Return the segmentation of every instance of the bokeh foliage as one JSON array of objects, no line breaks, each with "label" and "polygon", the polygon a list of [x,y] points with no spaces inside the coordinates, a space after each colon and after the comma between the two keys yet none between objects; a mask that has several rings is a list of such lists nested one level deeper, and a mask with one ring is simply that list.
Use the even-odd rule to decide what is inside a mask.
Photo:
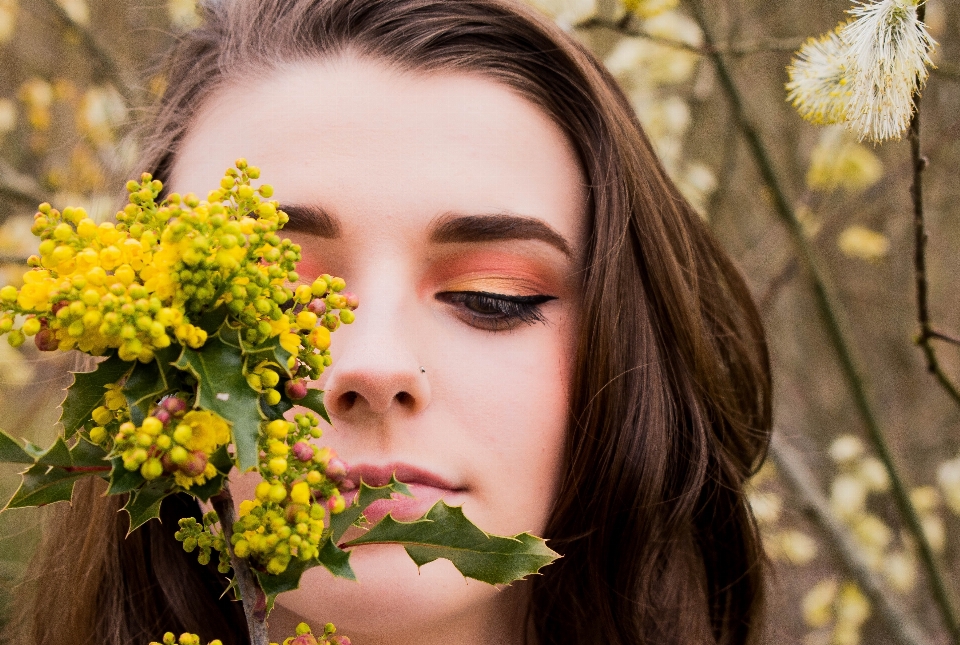
[{"label": "bokeh foliage", "polygon": [[[636,14],[626,22],[621,0],[529,0],[593,49],[624,86],[665,166],[745,273],[766,322],[774,362],[776,431],[813,471],[833,513],[897,603],[919,623],[931,643],[948,642],[890,494],[888,477],[861,437],[863,428],[817,313],[809,285],[788,234],[773,213],[772,201],[703,47],[704,38],[687,1],[643,0],[630,2]],[[699,0],[737,81],[752,122],[757,126],[821,265],[866,378],[870,397],[948,581],[960,580],[960,410],[928,373],[916,345],[910,150],[907,144],[862,145],[841,128],[816,128],[803,121],[787,102],[784,84],[792,52],[808,37],[831,30],[851,6],[850,0]],[[36,250],[28,227],[38,202],[83,206],[97,219],[109,218],[120,201],[117,187],[137,173],[137,125],[166,82],[156,67],[179,33],[197,23],[192,0],[0,0],[0,285],[17,282],[23,258]],[[832,543],[809,519],[795,490],[769,465],[752,482],[751,497],[774,566],[768,602],[767,642],[847,645],[895,642],[848,572]],[[960,335],[960,303],[953,289],[960,256],[960,114],[960,6],[948,0],[928,0],[926,21],[939,46],[923,99],[926,211],[930,235],[927,259],[933,318],[939,329]],[[0,345],[0,425],[12,434],[49,444],[72,358]],[[0,518],[0,602],[9,603],[38,533],[39,513],[23,509]],[[947,343],[937,348],[946,374],[960,377],[960,352]],[[11,468],[0,472],[0,494],[9,496],[17,483]]]}]

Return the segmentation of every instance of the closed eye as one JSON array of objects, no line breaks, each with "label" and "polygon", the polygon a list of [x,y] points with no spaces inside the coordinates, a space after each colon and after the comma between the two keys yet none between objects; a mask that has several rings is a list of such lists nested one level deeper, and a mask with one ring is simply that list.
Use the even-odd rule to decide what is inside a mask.
[{"label": "closed eye", "polygon": [[467,323],[478,328],[496,332],[513,329],[523,324],[532,324],[546,321],[539,306],[557,298],[549,295],[518,296],[476,291],[462,291],[460,292],[442,292],[435,295],[437,300],[456,306]]}]

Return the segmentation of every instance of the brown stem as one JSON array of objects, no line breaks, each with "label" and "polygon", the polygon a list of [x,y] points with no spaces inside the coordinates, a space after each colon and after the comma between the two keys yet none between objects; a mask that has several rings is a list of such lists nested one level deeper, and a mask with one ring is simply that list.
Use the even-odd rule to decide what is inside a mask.
[{"label": "brown stem", "polygon": [[603,28],[618,32],[626,36],[640,38],[668,47],[702,55],[714,53],[721,53],[734,56],[741,56],[765,52],[773,52],[794,51],[802,45],[804,39],[796,38],[786,38],[722,47],[711,45],[700,46],[679,40],[664,37],[649,33],[639,28],[631,28],[631,22],[632,14],[628,13],[621,20],[615,21],[595,16],[586,19],[575,24],[573,28],[584,30]]},{"label": "brown stem", "polygon": [[[931,593],[954,645],[960,645],[960,620],[953,605],[952,595],[947,586],[946,579],[937,562],[905,483],[895,462],[884,433],[867,394],[866,384],[853,354],[852,346],[841,326],[838,307],[832,301],[815,255],[807,239],[803,227],[774,167],[770,153],[758,130],[747,116],[745,102],[724,56],[715,52],[710,55],[719,79],[765,183],[771,191],[776,212],[785,223],[813,288],[815,301],[858,411],[874,449],[889,475],[892,495],[908,531],[915,542],[920,560],[926,573]],[[690,0],[689,5],[708,45],[714,42],[702,1]]]},{"label": "brown stem", "polygon": [[266,598],[246,560],[235,555],[231,541],[233,533],[233,525],[236,520],[235,509],[228,482],[225,482],[222,491],[210,500],[216,511],[230,557],[236,581],[239,588],[250,637],[250,645],[269,645],[266,617]]},{"label": "brown stem", "polygon": [[[934,330],[930,321],[928,284],[926,265],[926,248],[928,237],[926,229],[922,185],[922,175],[929,162],[921,153],[921,137],[920,92],[918,88],[913,97],[915,110],[908,134],[911,150],[912,172],[912,182],[910,191],[913,205],[914,225],[914,256],[917,314],[919,329],[917,342],[925,356],[928,370],[956,403],[960,406],[960,391],[941,367],[931,340],[939,339],[951,342],[958,342],[954,338]],[[918,7],[918,18],[922,21],[924,17],[925,4]]]}]

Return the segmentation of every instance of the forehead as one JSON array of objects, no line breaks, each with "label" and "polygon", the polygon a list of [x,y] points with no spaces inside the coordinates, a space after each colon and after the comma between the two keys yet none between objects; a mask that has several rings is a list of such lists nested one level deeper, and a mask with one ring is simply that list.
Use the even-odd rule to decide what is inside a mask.
[{"label": "forehead", "polygon": [[260,76],[241,79],[217,92],[199,112],[176,158],[170,182],[172,190],[205,195],[239,156],[261,167],[263,181],[272,184],[283,203],[319,204],[349,224],[352,217],[373,212],[405,219],[430,218],[447,211],[512,212],[544,220],[573,242],[580,239],[585,219],[586,188],[575,150],[560,128],[538,107],[507,86],[480,74],[451,72],[419,73],[397,71],[377,61],[349,56],[299,63]]}]

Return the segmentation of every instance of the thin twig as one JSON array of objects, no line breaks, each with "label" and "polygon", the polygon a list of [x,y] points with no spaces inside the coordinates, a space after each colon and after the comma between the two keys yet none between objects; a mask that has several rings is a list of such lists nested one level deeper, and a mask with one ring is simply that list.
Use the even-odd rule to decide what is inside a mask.
[{"label": "thin twig", "polygon": [[943,332],[933,329],[929,330],[929,338],[939,340],[956,345],[960,345],[960,339],[956,336]]},{"label": "thin twig", "polygon": [[799,500],[810,518],[829,539],[835,553],[846,570],[878,611],[877,615],[886,623],[894,639],[902,645],[924,645],[930,642],[910,616],[902,611],[901,604],[873,570],[862,554],[864,549],[856,542],[849,529],[837,517],[820,491],[815,478],[802,455],[782,439],[779,432],[774,432],[771,440],[770,454],[783,480]]},{"label": "thin twig", "polygon": [[228,482],[224,482],[222,491],[211,499],[214,509],[217,513],[221,529],[230,555],[231,563],[239,588],[250,637],[250,645],[269,645],[266,617],[266,598],[246,560],[235,555],[231,541],[233,533],[233,525],[236,520],[235,509]]},{"label": "thin twig", "polygon": [[100,44],[95,36],[86,26],[76,22],[62,6],[55,0],[43,0],[45,5],[53,12],[62,24],[74,30],[79,35],[82,45],[90,54],[102,73],[114,86],[121,95],[129,107],[137,104],[134,94],[124,72],[111,54]]},{"label": "thin twig", "polygon": [[[573,25],[575,29],[585,30],[603,28],[618,32],[626,36],[644,39],[657,44],[701,55],[705,55],[713,53],[721,53],[734,56],[743,56],[757,53],[791,51],[797,50],[803,44],[803,39],[797,38],[787,38],[775,39],[722,47],[710,45],[700,46],[687,42],[653,34],[639,28],[632,27],[629,20],[614,21],[597,16],[593,16]],[[631,14],[627,14],[628,20]]]},{"label": "thin twig", "polygon": [[[868,397],[865,383],[841,326],[837,308],[833,304],[814,253],[804,233],[802,225],[780,181],[769,153],[758,131],[748,118],[743,98],[721,53],[712,52],[710,56],[733,111],[757,164],[764,182],[770,190],[777,213],[786,226],[811,283],[817,307],[872,445],[889,475],[893,497],[907,529],[915,541],[935,601],[954,644],[960,645],[960,625],[947,588],[915,508],[912,502]],[[690,6],[708,45],[714,42],[703,8],[699,2],[691,1]]]},{"label": "thin twig", "polygon": [[[913,206],[914,224],[914,256],[917,314],[919,327],[919,332],[916,341],[925,355],[928,370],[956,403],[960,406],[960,391],[941,367],[932,342],[933,337],[944,339],[944,335],[934,331],[930,319],[926,262],[926,247],[928,239],[925,222],[922,185],[922,175],[929,162],[921,153],[921,95],[919,89],[914,94],[914,114],[911,121],[908,138],[910,142],[912,169],[912,183],[910,191]],[[924,20],[925,4],[918,6],[918,20]]]}]

